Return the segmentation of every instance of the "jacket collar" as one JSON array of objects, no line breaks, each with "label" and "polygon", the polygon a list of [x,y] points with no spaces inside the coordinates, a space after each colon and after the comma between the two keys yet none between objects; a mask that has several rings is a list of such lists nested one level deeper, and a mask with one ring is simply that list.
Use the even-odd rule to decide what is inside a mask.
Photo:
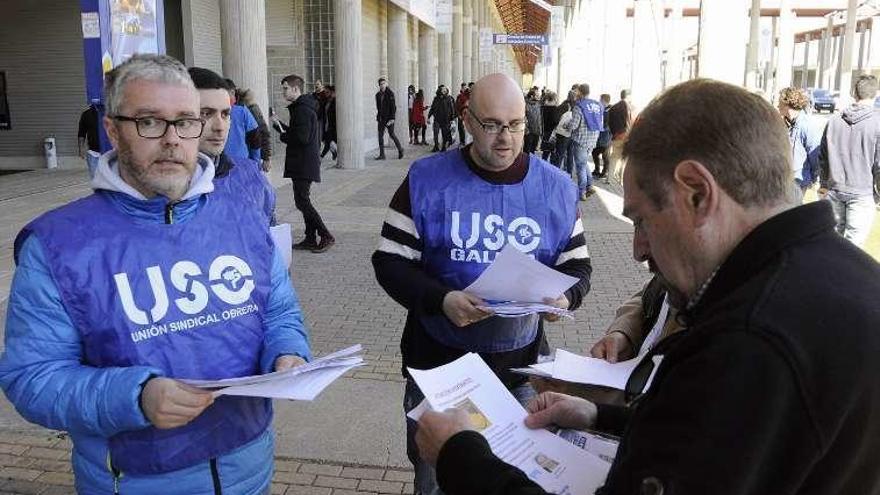
[{"label": "jacket collar", "polygon": [[[124,194],[136,200],[147,201],[145,197],[122,179],[117,166],[117,154],[114,149],[101,156],[94,177],[91,182],[92,188],[97,191],[102,190]],[[214,188],[213,183],[215,168],[213,161],[205,154],[199,152],[197,165],[190,183],[190,188],[180,201],[184,201],[201,195],[213,192]]]},{"label": "jacket collar", "polygon": [[690,320],[737,288],[745,283],[782,252],[794,245],[799,244],[810,238],[833,231],[835,223],[831,207],[827,201],[818,201],[784,211],[760,224],[737,245],[728,257],[719,267],[709,282],[702,296],[685,315],[686,320]]}]

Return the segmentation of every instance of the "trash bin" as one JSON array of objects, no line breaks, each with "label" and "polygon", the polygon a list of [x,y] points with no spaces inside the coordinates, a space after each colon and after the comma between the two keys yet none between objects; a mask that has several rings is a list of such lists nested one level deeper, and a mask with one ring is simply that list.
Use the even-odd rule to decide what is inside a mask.
[{"label": "trash bin", "polygon": [[53,169],[58,167],[57,159],[57,152],[55,138],[53,137],[46,137],[43,144],[45,160],[46,160],[46,169]]}]

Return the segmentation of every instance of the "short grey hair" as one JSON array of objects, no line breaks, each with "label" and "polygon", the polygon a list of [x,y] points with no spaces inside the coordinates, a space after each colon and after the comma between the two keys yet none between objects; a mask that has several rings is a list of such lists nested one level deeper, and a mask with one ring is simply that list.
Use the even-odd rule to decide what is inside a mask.
[{"label": "short grey hair", "polygon": [[123,96],[125,87],[130,81],[143,80],[175,84],[195,89],[186,67],[179,61],[166,55],[144,54],[136,54],[106,74],[104,80],[104,91],[107,116],[115,116],[123,104]]}]

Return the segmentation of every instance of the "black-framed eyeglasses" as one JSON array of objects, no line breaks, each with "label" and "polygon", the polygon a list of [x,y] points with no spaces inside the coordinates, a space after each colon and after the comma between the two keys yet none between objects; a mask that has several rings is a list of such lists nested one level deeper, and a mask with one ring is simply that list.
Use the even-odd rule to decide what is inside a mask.
[{"label": "black-framed eyeglasses", "polygon": [[126,122],[134,122],[136,126],[137,132],[140,137],[150,139],[157,139],[163,137],[166,133],[169,126],[173,126],[178,136],[182,139],[192,139],[199,138],[202,134],[205,124],[205,120],[198,118],[185,118],[173,120],[168,120],[155,117],[143,117],[137,118],[118,115],[112,117],[114,120]]},{"label": "black-framed eyeglasses", "polygon": [[511,133],[519,133],[525,131],[527,124],[526,120],[511,122],[505,125],[495,122],[484,122],[468,107],[467,109],[470,114],[477,122],[484,132],[488,134],[500,134],[505,128]]}]

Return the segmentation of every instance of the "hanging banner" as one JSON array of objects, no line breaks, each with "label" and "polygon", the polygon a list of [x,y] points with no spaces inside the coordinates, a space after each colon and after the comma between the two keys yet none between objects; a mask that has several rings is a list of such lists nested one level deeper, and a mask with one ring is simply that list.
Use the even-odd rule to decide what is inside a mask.
[{"label": "hanging banner", "polygon": [[517,44],[540,45],[547,45],[547,35],[543,34],[500,34],[496,33],[494,36],[494,44]]},{"label": "hanging banner", "polygon": [[491,59],[493,47],[493,33],[491,28],[481,28],[479,34],[480,58],[483,61]]},{"label": "hanging banner", "polygon": [[550,46],[542,46],[542,55],[541,64],[545,67],[550,67],[553,63],[553,52],[557,49]]},{"label": "hanging banner", "polygon": [[136,53],[164,53],[164,36],[161,16],[157,11],[157,0],[110,0],[111,45],[108,61],[105,54],[104,65],[117,66]]},{"label": "hanging banner", "polygon": [[565,6],[551,6],[550,33],[550,38],[549,42],[550,46],[557,47],[562,45],[564,40],[565,20]]},{"label": "hanging banner", "polygon": [[11,129],[11,118],[8,104],[6,86],[6,76],[4,71],[0,71],[0,130],[7,130]]},{"label": "hanging banner", "polygon": [[448,34],[452,33],[453,9],[453,0],[436,0],[436,17],[435,26],[438,33]]}]

